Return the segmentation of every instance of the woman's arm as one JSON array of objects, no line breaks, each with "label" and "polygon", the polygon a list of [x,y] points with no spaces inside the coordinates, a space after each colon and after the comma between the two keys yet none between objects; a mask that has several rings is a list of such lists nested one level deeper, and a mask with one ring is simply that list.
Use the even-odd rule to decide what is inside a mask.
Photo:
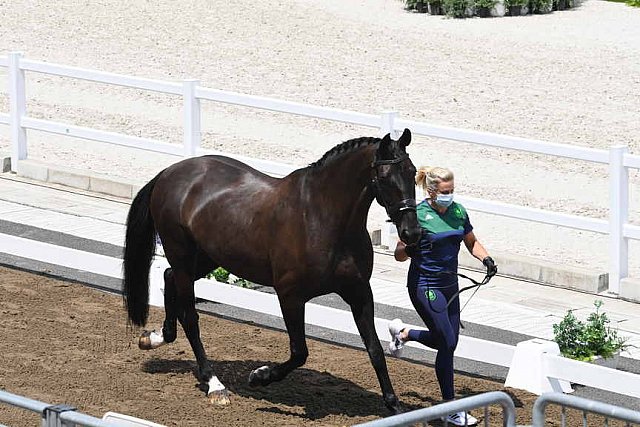
[{"label": "woman's arm", "polygon": [[484,247],[477,239],[472,231],[464,235],[464,241],[465,245],[470,253],[476,258],[482,262],[487,269],[487,275],[489,278],[495,276],[497,273],[497,267],[494,261],[488,253]]},{"label": "woman's arm", "polygon": [[471,231],[465,235],[463,240],[468,251],[476,258],[482,262],[489,254],[483,246],[477,239],[473,231]]}]

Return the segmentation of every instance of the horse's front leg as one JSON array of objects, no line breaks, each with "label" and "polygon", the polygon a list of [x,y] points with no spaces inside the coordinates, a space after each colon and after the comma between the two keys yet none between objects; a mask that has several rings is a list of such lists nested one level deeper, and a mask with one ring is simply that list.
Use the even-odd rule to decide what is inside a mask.
[{"label": "horse's front leg", "polygon": [[285,362],[271,367],[265,366],[256,369],[250,373],[249,382],[250,386],[267,385],[275,381],[280,381],[293,370],[301,366],[306,362],[308,355],[308,350],[305,337],[304,314],[305,301],[293,298],[280,298],[280,303],[283,317],[288,333],[290,340],[290,358]]},{"label": "horse's front leg", "polygon": [[401,404],[393,389],[388,372],[387,366],[382,347],[376,333],[374,323],[374,308],[372,291],[368,283],[360,285],[347,287],[348,291],[339,293],[350,306],[356,324],[377,376],[382,391],[385,404],[393,413],[398,413],[403,412]]}]

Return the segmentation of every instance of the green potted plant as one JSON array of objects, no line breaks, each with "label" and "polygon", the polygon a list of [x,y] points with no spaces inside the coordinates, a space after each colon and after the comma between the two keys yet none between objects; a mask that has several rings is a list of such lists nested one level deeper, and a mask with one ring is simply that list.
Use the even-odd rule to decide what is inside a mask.
[{"label": "green potted plant", "polygon": [[240,278],[230,273],[222,267],[219,267],[206,275],[207,279],[214,279],[219,282],[224,283],[231,284],[245,288],[253,289],[256,286],[251,282],[250,282],[245,279]]},{"label": "green potted plant", "polygon": [[529,9],[531,13],[540,14],[544,14],[552,12],[553,6],[553,0],[529,0]]},{"label": "green potted plant", "polygon": [[474,0],[474,4],[476,12],[476,15],[482,18],[491,17],[491,10],[496,4],[498,0]]},{"label": "green potted plant", "polygon": [[428,0],[428,10],[429,14],[434,15],[442,15],[443,13],[443,9],[441,0]]},{"label": "green potted plant", "polygon": [[414,10],[419,13],[426,13],[427,11],[427,0],[406,0],[406,9],[409,10]]},{"label": "green potted plant", "polygon": [[510,16],[520,16],[522,13],[522,8],[528,4],[528,0],[505,0],[505,6],[507,7]]},{"label": "green potted plant", "polygon": [[458,18],[464,18],[468,15],[468,11],[472,8],[473,4],[473,0],[442,0],[442,5],[446,14],[451,17]]},{"label": "green potted plant", "polygon": [[610,321],[605,313],[599,311],[603,303],[600,299],[594,302],[597,311],[591,313],[585,322],[578,320],[570,309],[561,322],[553,325],[554,340],[558,345],[563,356],[578,360],[590,362],[600,359],[611,359],[616,357],[627,348],[627,338],[618,336],[618,331],[609,327]]}]

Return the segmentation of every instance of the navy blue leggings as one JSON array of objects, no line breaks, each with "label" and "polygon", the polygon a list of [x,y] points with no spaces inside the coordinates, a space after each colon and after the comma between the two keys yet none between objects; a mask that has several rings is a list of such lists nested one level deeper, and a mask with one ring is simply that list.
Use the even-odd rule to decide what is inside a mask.
[{"label": "navy blue leggings", "polygon": [[408,337],[410,341],[416,341],[437,351],[435,364],[436,374],[444,401],[454,399],[454,375],[453,358],[459,335],[460,315],[459,311],[460,306],[458,297],[446,308],[447,301],[458,289],[457,283],[442,289],[435,288],[425,285],[409,286],[409,295],[414,307],[426,325],[429,330],[409,330]]}]

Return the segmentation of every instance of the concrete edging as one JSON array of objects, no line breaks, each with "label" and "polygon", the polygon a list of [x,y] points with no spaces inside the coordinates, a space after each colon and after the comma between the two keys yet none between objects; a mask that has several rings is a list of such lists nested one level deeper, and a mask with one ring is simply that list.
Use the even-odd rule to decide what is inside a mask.
[{"label": "concrete edging", "polygon": [[632,302],[640,303],[640,279],[632,278],[625,278],[620,281],[619,298]]},{"label": "concrete edging", "polygon": [[[492,251],[492,256],[499,268],[499,275],[539,283],[545,285],[595,294],[605,291],[608,287],[608,273],[585,268],[566,266],[562,264],[543,260],[537,258]],[[473,257],[464,248],[460,250],[459,266],[465,268],[479,271],[483,268],[479,261]],[[634,285],[628,285],[624,291],[621,286],[620,297],[635,302],[640,302],[640,282],[638,288],[632,289]],[[393,250],[380,245],[380,230],[376,230],[371,233],[372,240],[377,247],[392,254]],[[635,279],[624,279],[631,281]]]},{"label": "concrete edging", "polygon": [[142,185],[132,183],[126,180],[116,178],[97,174],[91,171],[80,170],[69,168],[52,166],[33,160],[19,160],[17,167],[17,176],[54,184],[58,184],[82,190],[96,192],[122,198],[132,199],[137,193]]}]

